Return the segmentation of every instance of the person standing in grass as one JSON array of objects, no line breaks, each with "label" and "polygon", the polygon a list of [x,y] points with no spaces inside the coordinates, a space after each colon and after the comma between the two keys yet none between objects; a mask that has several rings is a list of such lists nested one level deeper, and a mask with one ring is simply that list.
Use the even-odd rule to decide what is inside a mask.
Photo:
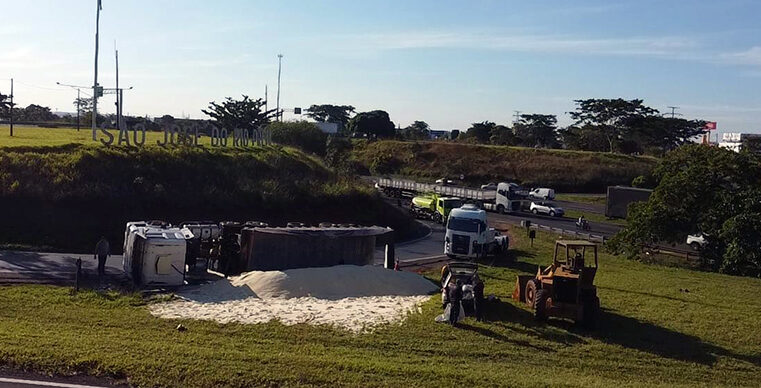
[{"label": "person standing in grass", "polygon": [[101,236],[100,240],[97,242],[95,250],[95,255],[98,261],[98,275],[101,279],[105,276],[105,264],[107,259],[110,255],[110,245],[108,241],[105,236]]},{"label": "person standing in grass", "polygon": [[461,307],[462,293],[462,282],[458,279],[454,284],[450,283],[448,286],[448,297],[450,305],[449,323],[454,326],[456,326],[458,321]]}]

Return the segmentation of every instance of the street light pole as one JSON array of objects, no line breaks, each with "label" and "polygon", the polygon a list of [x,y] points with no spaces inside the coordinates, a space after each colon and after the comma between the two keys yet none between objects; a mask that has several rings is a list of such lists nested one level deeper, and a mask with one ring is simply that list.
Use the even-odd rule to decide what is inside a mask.
[{"label": "street light pole", "polygon": [[81,89],[77,88],[77,130],[79,133],[80,129],[80,112],[81,110],[80,105],[81,103],[80,90]]},{"label": "street light pole", "polygon": [[101,0],[97,0],[96,19],[95,49],[94,70],[93,98],[92,126],[92,138],[94,142],[96,139],[97,113],[98,84],[98,53],[99,31],[99,17],[101,9],[102,9]]},{"label": "street light pole", "polygon": [[10,119],[10,137],[13,137],[13,124],[14,126],[13,117],[13,113],[14,105],[13,100],[14,96],[13,85],[13,78],[11,78],[10,81],[11,84],[10,89],[10,107],[9,111]]},{"label": "street light pole", "polygon": [[281,73],[281,65],[283,56],[282,54],[278,54],[278,61],[279,59],[278,68],[278,83],[277,90],[276,109],[276,113],[278,120],[278,121],[282,121],[282,117],[280,109],[280,95]]}]

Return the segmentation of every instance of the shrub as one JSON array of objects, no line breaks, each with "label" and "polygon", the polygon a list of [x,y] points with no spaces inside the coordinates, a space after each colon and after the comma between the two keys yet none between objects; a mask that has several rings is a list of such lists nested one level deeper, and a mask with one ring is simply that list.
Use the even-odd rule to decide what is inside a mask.
[{"label": "shrub", "polygon": [[296,122],[274,122],[268,125],[272,133],[272,140],[277,143],[296,147],[304,151],[316,154],[321,156],[325,154],[327,135],[318,128],[315,124],[305,121],[300,121]]}]

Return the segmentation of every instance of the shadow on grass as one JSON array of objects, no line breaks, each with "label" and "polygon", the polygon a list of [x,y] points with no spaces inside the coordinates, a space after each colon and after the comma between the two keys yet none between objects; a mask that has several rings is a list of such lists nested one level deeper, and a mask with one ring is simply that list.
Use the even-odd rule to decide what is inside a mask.
[{"label": "shadow on grass", "polygon": [[692,362],[710,366],[716,363],[718,356],[727,357],[750,363],[756,366],[761,366],[761,356],[757,355],[753,356],[738,354],[718,346],[704,342],[702,339],[630,317],[624,316],[608,310],[602,310],[598,319],[597,328],[593,330],[585,330],[570,321],[550,319],[549,324],[556,327],[564,329],[581,337],[593,338],[608,344],[613,344],[663,357],[686,362]]}]

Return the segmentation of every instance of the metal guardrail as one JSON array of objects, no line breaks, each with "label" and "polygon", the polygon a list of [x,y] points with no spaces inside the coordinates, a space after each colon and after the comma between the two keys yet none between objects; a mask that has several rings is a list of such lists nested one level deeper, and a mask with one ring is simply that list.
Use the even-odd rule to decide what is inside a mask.
[{"label": "metal guardrail", "polygon": [[583,239],[588,241],[601,243],[604,244],[607,238],[603,235],[597,235],[590,233],[582,232],[560,228],[537,224],[532,223],[530,226],[531,229],[549,231],[557,233],[561,235],[568,235],[572,236],[576,238]]}]

